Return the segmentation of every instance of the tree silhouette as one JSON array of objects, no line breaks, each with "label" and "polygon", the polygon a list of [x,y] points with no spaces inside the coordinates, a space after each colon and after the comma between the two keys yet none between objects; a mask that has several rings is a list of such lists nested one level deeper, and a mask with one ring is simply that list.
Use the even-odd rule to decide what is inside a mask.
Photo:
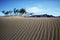
[{"label": "tree silhouette", "polygon": [[16,13],[17,16],[19,12],[19,11],[17,8]]},{"label": "tree silhouette", "polygon": [[7,17],[9,13],[9,11],[4,12],[6,11],[2,11],[2,13],[4,13]]},{"label": "tree silhouette", "polygon": [[19,11],[18,9],[14,8],[14,15],[18,15]]},{"label": "tree silhouette", "polygon": [[26,15],[26,10],[22,8],[22,9],[19,10],[19,14],[20,12],[23,16],[24,12]]},{"label": "tree silhouette", "polygon": [[13,11],[10,11],[9,9],[10,17]]},{"label": "tree silhouette", "polygon": [[14,15],[16,15],[16,8],[14,8]]},{"label": "tree silhouette", "polygon": [[5,13],[5,11],[2,11],[2,13]]},{"label": "tree silhouette", "polygon": [[31,16],[33,13],[30,13]]}]

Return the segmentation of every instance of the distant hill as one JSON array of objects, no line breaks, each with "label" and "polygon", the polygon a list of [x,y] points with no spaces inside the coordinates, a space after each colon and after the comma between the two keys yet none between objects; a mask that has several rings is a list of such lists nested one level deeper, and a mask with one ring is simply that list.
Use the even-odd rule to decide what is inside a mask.
[{"label": "distant hill", "polygon": [[54,17],[56,16],[45,14],[41,15],[33,15],[30,17]]}]

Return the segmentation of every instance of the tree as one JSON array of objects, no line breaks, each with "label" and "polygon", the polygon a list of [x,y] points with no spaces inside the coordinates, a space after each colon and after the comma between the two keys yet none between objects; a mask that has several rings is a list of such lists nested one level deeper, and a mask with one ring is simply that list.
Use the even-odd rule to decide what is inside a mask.
[{"label": "tree", "polygon": [[14,8],[14,15],[16,15],[16,8]]},{"label": "tree", "polygon": [[5,13],[5,11],[2,11],[2,13]]},{"label": "tree", "polygon": [[17,16],[19,11],[19,10],[17,8],[16,13]]},{"label": "tree", "polygon": [[9,13],[9,12],[10,11],[6,11],[5,13],[7,17]]},{"label": "tree", "polygon": [[14,9],[14,15],[18,15],[19,10],[15,8]]},{"label": "tree", "polygon": [[13,11],[9,11],[10,15],[11,15]]},{"label": "tree", "polygon": [[19,14],[20,12],[23,16],[24,12],[26,15],[26,10],[22,8],[22,9],[19,10]]},{"label": "tree", "polygon": [[4,12],[6,11],[2,11],[2,13],[4,13],[7,17],[9,13],[9,11]]},{"label": "tree", "polygon": [[30,13],[31,16],[33,13]]}]

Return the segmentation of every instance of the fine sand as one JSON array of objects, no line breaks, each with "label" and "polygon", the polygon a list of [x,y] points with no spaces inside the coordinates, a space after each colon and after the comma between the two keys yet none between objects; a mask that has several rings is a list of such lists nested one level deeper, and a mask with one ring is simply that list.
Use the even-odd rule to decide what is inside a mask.
[{"label": "fine sand", "polygon": [[60,18],[40,18],[34,17],[36,18],[32,17],[31,18],[29,17],[19,17],[16,16],[12,17],[0,17],[0,40],[60,40]]}]

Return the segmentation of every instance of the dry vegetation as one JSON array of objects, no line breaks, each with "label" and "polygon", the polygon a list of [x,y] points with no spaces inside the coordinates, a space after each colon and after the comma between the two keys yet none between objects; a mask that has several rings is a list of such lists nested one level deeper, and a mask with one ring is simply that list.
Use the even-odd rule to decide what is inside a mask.
[{"label": "dry vegetation", "polygon": [[27,18],[21,17],[23,18],[19,17],[0,17],[0,40],[60,40],[60,18],[30,18],[28,17],[29,18],[25,17]]}]

